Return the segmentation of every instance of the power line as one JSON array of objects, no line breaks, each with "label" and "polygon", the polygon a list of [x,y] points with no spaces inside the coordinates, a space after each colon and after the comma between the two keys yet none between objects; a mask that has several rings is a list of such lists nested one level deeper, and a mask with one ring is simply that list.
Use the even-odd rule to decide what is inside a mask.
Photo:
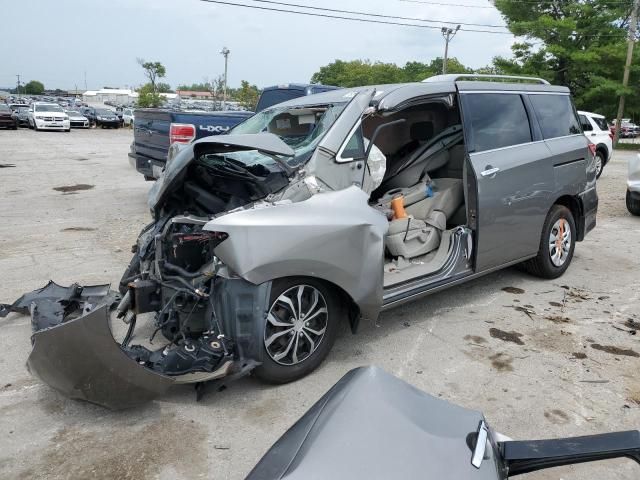
[{"label": "power line", "polygon": [[[425,25],[378,20],[361,18],[339,16],[319,13],[306,12],[269,7],[243,4],[228,1],[216,0],[202,0],[200,1],[211,3],[232,6],[254,9],[309,16],[352,21],[366,23],[370,23],[391,25],[417,28],[441,30],[440,26]],[[467,29],[460,29],[467,32],[506,35],[513,35],[509,32],[493,31],[489,30]]]},{"label": "power line", "polygon": [[[406,3],[413,3],[429,5],[446,6],[451,7],[451,6],[468,8],[491,9],[496,8],[494,4],[488,5],[458,4],[447,3],[434,1],[424,0],[398,0]],[[629,2],[621,1],[612,1],[610,2],[604,2],[599,5],[609,5],[613,6],[618,5],[622,6],[630,4]],[[533,4],[541,2],[534,0],[510,0],[510,3]]]},{"label": "power line", "polygon": [[479,5],[459,4],[455,4],[439,2],[435,2],[420,0],[400,0],[398,1],[409,3],[413,3],[433,5],[453,7],[475,8],[484,9],[491,9],[496,8],[492,5],[485,5],[483,6]]},{"label": "power line", "polygon": [[476,26],[494,28],[507,28],[507,25],[498,25],[474,23],[467,23],[456,21],[451,21],[430,19],[416,18],[379,14],[367,12],[347,10],[311,6],[268,0],[250,0],[254,2],[271,4],[320,11],[356,15],[368,16],[372,17],[412,21],[429,23],[461,25]]},{"label": "power line", "polygon": [[[442,30],[439,26],[416,24],[366,18],[348,17],[337,15],[333,15],[292,10],[287,9],[254,5],[250,5],[228,1],[220,0],[201,0],[203,2],[267,11],[300,15],[312,17],[316,17],[368,23],[427,29],[436,30]],[[481,33],[503,35],[510,35],[516,37],[526,37],[529,35],[516,35],[510,32],[490,30],[460,28],[461,31],[473,33]],[[621,30],[619,34],[603,34],[577,35],[582,38],[624,38],[625,31]],[[402,1],[419,1],[417,0],[399,0]],[[250,2],[256,0],[246,0]]]}]

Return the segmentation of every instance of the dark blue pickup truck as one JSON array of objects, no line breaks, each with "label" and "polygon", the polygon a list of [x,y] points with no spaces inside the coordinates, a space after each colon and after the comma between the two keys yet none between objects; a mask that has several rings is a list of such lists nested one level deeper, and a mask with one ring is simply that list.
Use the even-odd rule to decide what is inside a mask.
[{"label": "dark blue pickup truck", "polygon": [[[170,145],[174,143],[187,143],[206,136],[225,134],[232,128],[251,116],[253,112],[230,111],[208,112],[188,112],[157,109],[136,109],[134,113],[134,138],[129,155],[131,165],[148,180],[156,180],[165,166]],[[295,98],[338,88],[330,86],[314,84],[285,84],[265,88],[262,92],[256,110],[258,112],[273,105]]]},{"label": "dark blue pickup truck", "polygon": [[230,111],[212,112],[186,112],[156,109],[136,109],[134,115],[134,141],[131,145],[129,156],[131,165],[148,180],[157,179],[165,165],[170,145],[174,143],[187,143],[203,137],[227,133],[233,127],[253,115],[253,112]]}]

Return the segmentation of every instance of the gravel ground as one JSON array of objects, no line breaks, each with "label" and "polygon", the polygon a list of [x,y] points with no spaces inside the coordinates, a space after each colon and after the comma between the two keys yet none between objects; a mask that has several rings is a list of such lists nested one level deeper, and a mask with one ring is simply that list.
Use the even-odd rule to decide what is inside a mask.
[{"label": "gravel ground", "polygon": [[[221,393],[208,395],[197,404],[193,390],[187,386],[140,408],[117,413],[64,398],[30,376],[24,365],[30,350],[30,323],[28,317],[12,314],[0,321],[2,327],[0,369],[0,478],[242,479],[266,450],[296,419],[350,368],[374,363],[428,392],[464,406],[482,410],[494,428],[514,438],[544,438],[640,428],[639,338],[633,327],[640,321],[639,255],[640,219],[629,216],[624,205],[626,164],[631,152],[617,152],[599,181],[600,207],[598,226],[577,248],[571,269],[558,281],[542,281],[510,268],[383,314],[376,323],[364,322],[355,337],[345,327],[327,361],[314,374],[295,383],[278,387],[265,386],[252,378],[243,379]],[[145,199],[149,186],[128,164],[127,157],[131,131],[94,130],[66,132],[0,131],[0,203],[0,301],[8,302],[52,279],[62,284],[117,282],[130,257],[129,248],[149,218]],[[639,468],[627,460],[565,468],[520,477],[530,479],[638,479]]]}]

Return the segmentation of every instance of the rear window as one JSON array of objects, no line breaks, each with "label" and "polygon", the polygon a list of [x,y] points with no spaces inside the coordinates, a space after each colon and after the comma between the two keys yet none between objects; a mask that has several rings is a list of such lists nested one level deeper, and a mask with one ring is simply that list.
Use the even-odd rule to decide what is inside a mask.
[{"label": "rear window", "polygon": [[543,136],[546,139],[561,137],[581,133],[581,129],[574,109],[569,96],[563,95],[536,94],[529,97],[533,105],[540,124]]},{"label": "rear window", "polygon": [[606,119],[607,118],[592,117],[593,121],[597,124],[600,129],[603,130],[608,131],[609,129],[608,123]]},{"label": "rear window", "polygon": [[520,95],[516,94],[492,93],[479,93],[464,95],[465,111],[465,119],[471,124],[471,151],[478,152],[532,142],[532,137],[527,113]]},{"label": "rear window", "polygon": [[583,131],[591,131],[594,129],[593,128],[588,118],[584,115],[579,115],[580,122],[582,127]]}]

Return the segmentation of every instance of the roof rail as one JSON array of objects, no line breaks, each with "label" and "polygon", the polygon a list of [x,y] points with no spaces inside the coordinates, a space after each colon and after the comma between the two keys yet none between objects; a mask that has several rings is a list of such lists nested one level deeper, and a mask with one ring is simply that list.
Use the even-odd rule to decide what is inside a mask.
[{"label": "roof rail", "polygon": [[541,78],[525,76],[502,75],[482,74],[447,74],[445,75],[438,75],[428,78],[422,81],[427,83],[434,82],[442,82],[444,81],[455,82],[462,79],[470,79],[477,80],[482,79],[517,80],[525,80],[545,85],[551,85],[547,80]]}]

